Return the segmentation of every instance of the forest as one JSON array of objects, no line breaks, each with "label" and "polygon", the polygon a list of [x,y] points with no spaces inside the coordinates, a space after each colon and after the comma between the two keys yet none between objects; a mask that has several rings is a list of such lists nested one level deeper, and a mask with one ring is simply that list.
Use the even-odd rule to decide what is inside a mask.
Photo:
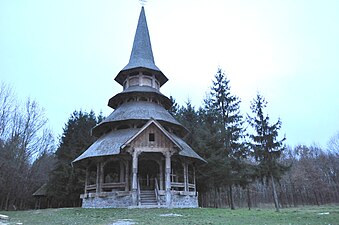
[{"label": "forest", "polygon": [[[195,151],[208,162],[197,167],[197,178],[200,206],[219,208],[238,208],[275,207],[276,211],[285,207],[294,207],[302,205],[320,205],[334,203],[339,203],[339,131],[330,138],[325,148],[314,145],[288,146],[288,138],[279,133],[283,123],[283,118],[271,122],[269,115],[269,102],[258,92],[250,104],[251,113],[243,115],[240,108],[240,98],[231,92],[230,81],[222,69],[218,68],[202,106],[195,108],[188,99],[185,105],[178,105],[173,97],[169,97],[173,103],[170,113],[190,131],[186,139]],[[103,120],[103,115],[76,109],[65,122],[63,133],[58,137],[54,137],[48,126],[48,122],[43,109],[36,101],[29,99],[22,103],[17,99],[11,87],[3,83],[0,86],[0,210],[16,210],[37,208],[37,198],[32,195],[42,186],[46,185],[47,201],[43,207],[77,207],[81,205],[79,196],[83,191],[85,170],[72,166],[71,162],[94,142],[95,138],[91,136],[91,128]]]}]

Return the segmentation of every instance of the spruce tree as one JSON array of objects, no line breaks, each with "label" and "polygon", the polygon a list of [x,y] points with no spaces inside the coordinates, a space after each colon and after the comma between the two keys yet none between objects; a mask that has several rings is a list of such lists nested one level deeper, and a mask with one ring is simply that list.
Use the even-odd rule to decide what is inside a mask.
[{"label": "spruce tree", "polygon": [[174,98],[171,96],[170,95],[171,106],[169,110],[168,109],[169,113],[170,113],[175,117],[177,116],[179,108],[179,106],[176,102]]},{"label": "spruce tree", "polygon": [[240,112],[240,100],[236,95],[231,94],[229,82],[225,73],[221,68],[218,68],[209,96],[205,100],[205,114],[206,124],[210,129],[208,140],[214,141],[208,145],[212,149],[211,156],[207,159],[209,163],[213,168],[214,177],[218,178],[217,183],[229,186],[229,191],[230,205],[231,209],[234,209],[234,204],[232,190],[232,186],[240,184],[242,171],[244,167],[243,163],[247,153],[243,140],[244,135],[243,118]]},{"label": "spruce tree", "polygon": [[272,192],[276,211],[279,211],[279,204],[275,184],[275,180],[279,180],[282,175],[289,168],[278,162],[285,148],[283,142],[285,141],[285,137],[280,140],[277,140],[278,136],[278,132],[280,129],[282,124],[280,119],[275,123],[271,125],[269,121],[269,117],[267,114],[265,117],[263,110],[267,107],[267,103],[263,96],[258,93],[255,99],[251,103],[251,109],[254,116],[248,116],[248,121],[250,125],[254,128],[255,134],[250,135],[251,142],[250,145],[253,152],[253,156],[257,163],[257,175],[261,180],[266,179],[267,183],[271,183],[272,188]]},{"label": "spruce tree", "polygon": [[181,124],[189,131],[189,134],[186,136],[185,141],[194,149],[199,143],[199,138],[200,124],[198,120],[198,114],[194,107],[193,105],[192,107],[191,101],[188,99],[185,106],[180,107],[177,111],[176,117]]},{"label": "spruce tree", "polygon": [[[57,207],[69,207],[80,206],[80,202],[79,195],[83,192],[85,172],[82,168],[72,166],[72,161],[86,150],[96,139],[91,134],[91,129],[97,124],[97,120],[93,111],[89,113],[78,111],[74,111],[65,126],[60,142],[59,146],[55,154],[57,160],[55,169],[50,173],[50,180],[48,184],[48,196],[55,202],[57,202]],[[102,116],[99,116],[98,120],[102,120]]]}]

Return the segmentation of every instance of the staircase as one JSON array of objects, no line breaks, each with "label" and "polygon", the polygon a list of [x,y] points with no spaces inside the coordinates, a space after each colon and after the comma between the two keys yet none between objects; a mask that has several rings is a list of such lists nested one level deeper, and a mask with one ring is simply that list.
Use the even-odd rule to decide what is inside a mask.
[{"label": "staircase", "polygon": [[158,205],[155,192],[154,190],[141,190],[140,193],[140,205],[143,206],[154,206],[154,207],[158,206]]}]

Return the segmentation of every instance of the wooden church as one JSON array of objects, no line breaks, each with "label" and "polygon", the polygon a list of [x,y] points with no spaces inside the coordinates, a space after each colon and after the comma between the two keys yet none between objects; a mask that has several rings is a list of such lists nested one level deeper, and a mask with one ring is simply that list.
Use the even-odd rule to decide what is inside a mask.
[{"label": "wooden church", "polygon": [[146,20],[144,7],[142,6],[139,18],[129,62],[115,77],[115,81],[123,86],[123,91],[109,99],[108,106],[114,110],[106,119],[92,129],[92,135],[99,138],[87,150],[73,161],[74,166],[81,166],[86,168],[86,176],[84,193],[80,196],[83,200],[82,207],[87,208],[149,207],[171,207],[175,208],[198,207],[198,198],[196,189],[195,166],[205,161],[183,140],[188,133],[187,129],[180,124],[168,111],[171,106],[171,100],[160,92],[160,87],[166,83],[168,79],[155,64]]}]

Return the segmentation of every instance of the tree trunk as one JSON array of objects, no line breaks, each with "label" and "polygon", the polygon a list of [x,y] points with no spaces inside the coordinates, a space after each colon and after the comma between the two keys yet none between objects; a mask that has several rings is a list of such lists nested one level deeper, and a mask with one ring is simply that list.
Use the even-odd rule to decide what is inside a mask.
[{"label": "tree trunk", "polygon": [[314,192],[315,200],[318,207],[320,205],[318,199],[318,197],[315,191]]},{"label": "tree trunk", "polygon": [[9,203],[10,193],[9,191],[6,197],[5,204],[5,210],[9,210]]},{"label": "tree trunk", "polygon": [[248,186],[247,188],[247,202],[248,208],[250,211],[252,206],[251,199],[250,190]]},{"label": "tree trunk", "polygon": [[230,207],[233,211],[235,209],[233,195],[232,185],[230,183],[229,188],[229,195],[230,203]]},{"label": "tree trunk", "polygon": [[271,180],[273,195],[275,207],[277,212],[281,211],[279,209],[279,207],[278,196],[277,196],[275,184],[273,175],[271,173]]},{"label": "tree trunk", "polygon": [[214,208],[218,208],[217,203],[217,189],[215,186],[214,191]]},{"label": "tree trunk", "polygon": [[297,199],[295,197],[295,189],[294,184],[292,184],[292,188],[291,193],[292,191],[291,196],[294,207],[297,207],[298,205],[297,203]]}]

